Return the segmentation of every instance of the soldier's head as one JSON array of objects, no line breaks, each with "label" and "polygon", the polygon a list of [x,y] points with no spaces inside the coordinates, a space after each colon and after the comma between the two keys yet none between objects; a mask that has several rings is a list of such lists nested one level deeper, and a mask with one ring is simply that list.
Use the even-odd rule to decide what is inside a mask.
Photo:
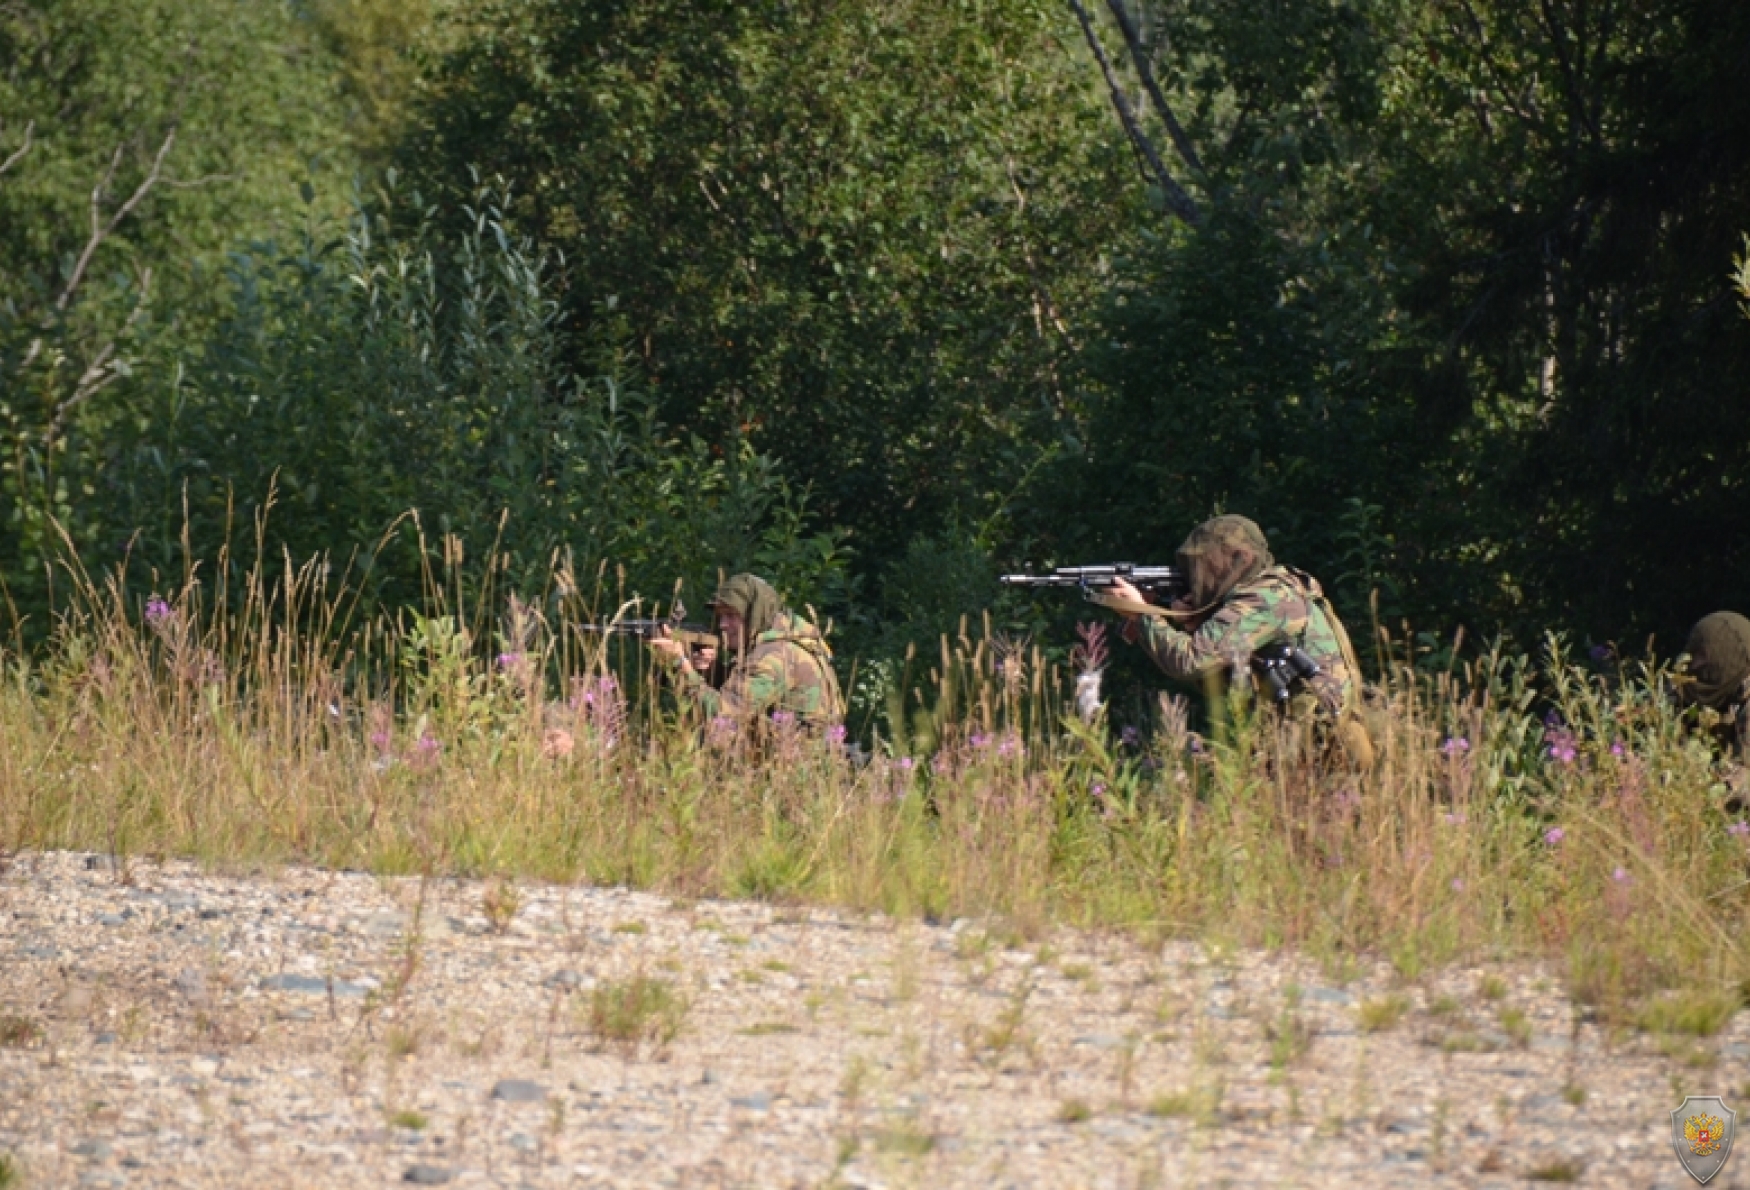
[{"label": "soldier's head", "polygon": [[1188,600],[1193,607],[1205,608],[1221,602],[1237,585],[1253,578],[1274,563],[1264,535],[1255,522],[1243,516],[1229,514],[1212,518],[1194,529],[1177,551],[1176,564],[1186,574],[1190,589]]},{"label": "soldier's head", "polygon": [[729,648],[740,649],[773,626],[781,609],[777,592],[764,580],[752,574],[738,574],[723,582],[709,602],[715,614],[718,629]]},{"label": "soldier's head", "polygon": [[1746,681],[1750,679],[1750,619],[1734,612],[1715,612],[1701,619],[1691,630],[1685,648],[1688,658],[1680,674],[1679,690],[1685,701],[1722,711],[1743,699]]}]

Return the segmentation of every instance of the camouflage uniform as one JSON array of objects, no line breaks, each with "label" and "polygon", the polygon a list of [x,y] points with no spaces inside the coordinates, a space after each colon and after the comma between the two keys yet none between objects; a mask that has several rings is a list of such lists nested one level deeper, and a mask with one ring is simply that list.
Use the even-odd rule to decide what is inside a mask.
[{"label": "camouflage uniform", "polygon": [[1678,675],[1678,687],[1682,701],[1697,708],[1704,729],[1720,747],[1740,763],[1750,758],[1750,620],[1734,612],[1715,612],[1703,618],[1691,630],[1684,651],[1690,656]]},{"label": "camouflage uniform", "polygon": [[1171,679],[1200,684],[1247,669],[1254,650],[1282,638],[1299,647],[1317,663],[1321,672],[1308,683],[1321,709],[1333,715],[1357,705],[1356,675],[1350,665],[1343,630],[1329,610],[1315,579],[1286,567],[1273,566],[1235,588],[1194,631],[1186,631],[1165,618],[1144,618],[1140,644]]},{"label": "camouflage uniform", "polygon": [[1196,527],[1176,554],[1176,563],[1185,573],[1189,587],[1184,610],[1141,617],[1139,643],[1168,676],[1219,693],[1236,674],[1250,674],[1253,652],[1279,640],[1300,648],[1320,669],[1288,704],[1292,713],[1314,717],[1322,724],[1315,738],[1338,745],[1355,768],[1370,769],[1375,754],[1360,715],[1359,671],[1348,636],[1318,584],[1309,574],[1274,563],[1261,530],[1248,518],[1225,514]]},{"label": "camouflage uniform", "polygon": [[773,713],[790,713],[804,726],[821,729],[842,719],[844,707],[838,682],[830,661],[831,651],[813,623],[787,612],[778,612],[770,629],[759,633],[736,664],[720,689],[713,689],[688,665],[676,669],[680,689],[713,717],[723,715],[742,721]]}]

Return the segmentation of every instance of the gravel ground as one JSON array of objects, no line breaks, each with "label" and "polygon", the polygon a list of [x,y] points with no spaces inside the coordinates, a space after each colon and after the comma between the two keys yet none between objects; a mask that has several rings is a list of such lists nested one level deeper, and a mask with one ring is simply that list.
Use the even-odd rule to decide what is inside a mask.
[{"label": "gravel ground", "polygon": [[[1342,982],[1291,956],[1173,943],[1155,951],[1118,936],[1063,930],[1026,942],[963,921],[939,926],[761,904],[687,901],[614,889],[520,886],[508,898],[478,882],[401,880],[299,869],[242,877],[208,875],[192,865],[134,862],[119,874],[104,857],[60,853],[15,856],[0,878],[0,1143],[32,1187],[439,1184],[511,1186],[847,1186],[1512,1185],[1534,1178],[1641,1187],[1691,1185],[1671,1151],[1668,1118],[1683,1093],[1737,1095],[1750,1076],[1750,1013],[1699,1046],[1610,1031],[1575,1017],[1557,982],[1531,966],[1452,970],[1403,986],[1382,965]],[[590,1010],[637,977],[663,981],[685,1007],[672,1042],[602,1038]],[[1712,1184],[1750,1187],[1750,1157],[1739,1155]]]}]

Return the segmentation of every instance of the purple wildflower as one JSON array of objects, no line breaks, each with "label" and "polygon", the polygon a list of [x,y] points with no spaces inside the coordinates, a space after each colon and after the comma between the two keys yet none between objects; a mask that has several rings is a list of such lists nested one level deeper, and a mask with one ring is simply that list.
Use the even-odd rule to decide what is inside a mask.
[{"label": "purple wildflower", "polygon": [[1093,797],[1098,798],[1104,797],[1106,791],[1106,787],[1104,783],[1096,782],[1090,788],[1090,792]]},{"label": "purple wildflower", "polygon": [[1451,891],[1458,892],[1462,892],[1465,887],[1464,881],[1460,878],[1454,877],[1450,883]]},{"label": "purple wildflower", "polygon": [[383,730],[379,730],[372,733],[369,738],[369,742],[378,752],[386,753],[390,750],[391,738],[388,732]]},{"label": "purple wildflower", "polygon": [[1443,821],[1448,825],[1461,825],[1467,822],[1467,816],[1463,811],[1451,812],[1443,814]]},{"label": "purple wildflower", "polygon": [[1613,742],[1610,747],[1610,752],[1612,756],[1620,759],[1626,755],[1626,750],[1624,746],[1621,742]]},{"label": "purple wildflower", "polygon": [[734,737],[737,731],[737,722],[733,717],[722,715],[717,715],[710,720],[707,726],[707,740],[712,743],[723,743]]},{"label": "purple wildflower", "polygon": [[897,763],[899,768],[903,771],[909,772],[915,767],[915,760],[911,757],[908,756],[899,758]]},{"label": "purple wildflower", "polygon": [[443,745],[440,740],[429,734],[425,734],[420,737],[415,746],[420,755],[426,757],[431,757],[441,753]]},{"label": "purple wildflower", "polygon": [[496,659],[496,664],[499,669],[506,671],[518,668],[522,665],[524,658],[520,652],[511,651],[499,654]]},{"label": "purple wildflower", "polygon": [[1619,885],[1624,885],[1632,882],[1632,878],[1629,872],[1624,868],[1619,866],[1615,868],[1612,874],[1612,880]]},{"label": "purple wildflower", "polygon": [[162,598],[154,597],[148,601],[145,607],[144,614],[147,625],[155,630],[160,630],[167,626],[169,622],[174,616],[174,612],[170,604]]},{"label": "purple wildflower", "polygon": [[1614,653],[1612,646],[1605,644],[1591,646],[1589,653],[1592,660],[1598,663],[1603,663],[1613,659]]},{"label": "purple wildflower", "polygon": [[1543,836],[1543,842],[1548,846],[1555,846],[1560,844],[1565,838],[1565,830],[1559,826],[1550,828]]},{"label": "purple wildflower", "polygon": [[1578,753],[1578,743],[1572,732],[1561,726],[1551,726],[1545,733],[1548,757],[1555,762],[1565,765],[1574,763]]},{"label": "purple wildflower", "polygon": [[1750,821],[1739,820],[1729,824],[1726,829],[1729,834],[1739,837],[1750,835]]},{"label": "purple wildflower", "polygon": [[1004,735],[998,742],[996,753],[1001,758],[1010,758],[1024,753],[1024,749],[1018,736],[1011,732]]},{"label": "purple wildflower", "polygon": [[842,724],[834,724],[827,729],[826,736],[828,742],[834,745],[842,745],[846,738],[846,727]]},{"label": "purple wildflower", "polygon": [[974,732],[970,737],[969,742],[970,746],[976,750],[980,750],[986,747],[990,743],[991,737],[987,734]]},{"label": "purple wildflower", "polygon": [[787,727],[793,725],[796,721],[796,713],[780,710],[771,713],[771,722],[777,727]]},{"label": "purple wildflower", "polygon": [[1120,745],[1127,747],[1136,747],[1139,742],[1139,733],[1136,727],[1132,725],[1126,725],[1120,731]]},{"label": "purple wildflower", "polygon": [[1470,749],[1470,743],[1466,737],[1448,737],[1440,746],[1439,751],[1445,756],[1454,758],[1466,755]]}]

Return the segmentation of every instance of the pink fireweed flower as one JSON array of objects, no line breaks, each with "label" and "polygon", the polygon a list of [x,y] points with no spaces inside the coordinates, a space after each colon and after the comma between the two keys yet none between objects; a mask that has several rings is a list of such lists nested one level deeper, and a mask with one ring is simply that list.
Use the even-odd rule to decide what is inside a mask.
[{"label": "pink fireweed flower", "polygon": [[1465,756],[1469,752],[1471,745],[1466,737],[1450,737],[1441,744],[1439,750],[1443,755],[1453,758]]},{"label": "pink fireweed flower", "polygon": [[1560,844],[1565,838],[1565,830],[1559,826],[1551,828],[1543,834],[1543,842],[1548,846],[1555,846]]},{"label": "pink fireweed flower", "polygon": [[1613,742],[1609,749],[1612,756],[1620,759],[1626,756],[1627,750],[1621,742]]},{"label": "pink fireweed flower", "polygon": [[909,773],[915,766],[915,761],[913,757],[906,756],[898,759],[897,763],[897,767],[903,771]]},{"label": "pink fireweed flower", "polygon": [[988,734],[975,732],[970,737],[968,742],[972,748],[981,750],[989,745],[991,738]]},{"label": "pink fireweed flower", "polygon": [[1000,758],[1010,758],[1024,754],[1024,749],[1018,737],[1013,732],[1003,736],[998,742],[996,753]]},{"label": "pink fireweed flower", "polygon": [[1465,887],[1464,881],[1460,878],[1453,878],[1450,884],[1452,891],[1457,892],[1462,892]]},{"label": "pink fireweed flower", "polygon": [[144,618],[149,627],[155,630],[161,630],[168,626],[175,614],[170,604],[162,598],[154,597],[147,602],[144,611]]},{"label": "pink fireweed flower", "polygon": [[1574,762],[1578,754],[1577,741],[1571,731],[1561,727],[1553,727],[1545,732],[1545,740],[1548,746],[1546,755],[1558,764],[1567,765]]},{"label": "pink fireweed flower", "polygon": [[1451,812],[1443,814],[1443,821],[1448,825],[1461,825],[1467,823],[1467,816],[1463,811]]},{"label": "pink fireweed flower", "polygon": [[1726,827],[1727,832],[1732,835],[1741,838],[1746,836],[1750,836],[1750,821],[1739,820],[1731,823]]},{"label": "pink fireweed flower", "polygon": [[1632,878],[1629,872],[1624,868],[1619,866],[1614,869],[1611,878],[1616,884],[1627,884],[1632,882]]},{"label": "pink fireweed flower", "polygon": [[841,724],[834,724],[827,729],[826,738],[829,743],[835,745],[841,745],[845,742],[847,734],[845,726]]},{"label": "pink fireweed flower", "polygon": [[507,652],[497,655],[496,664],[499,669],[506,671],[518,668],[522,665],[524,658],[523,654],[519,652]]},{"label": "pink fireweed flower", "polygon": [[391,745],[391,737],[387,731],[379,730],[372,733],[369,738],[371,745],[380,753],[389,753]]},{"label": "pink fireweed flower", "polygon": [[1103,783],[1097,782],[1090,787],[1090,794],[1096,798],[1103,798],[1106,791],[1106,787]]}]

